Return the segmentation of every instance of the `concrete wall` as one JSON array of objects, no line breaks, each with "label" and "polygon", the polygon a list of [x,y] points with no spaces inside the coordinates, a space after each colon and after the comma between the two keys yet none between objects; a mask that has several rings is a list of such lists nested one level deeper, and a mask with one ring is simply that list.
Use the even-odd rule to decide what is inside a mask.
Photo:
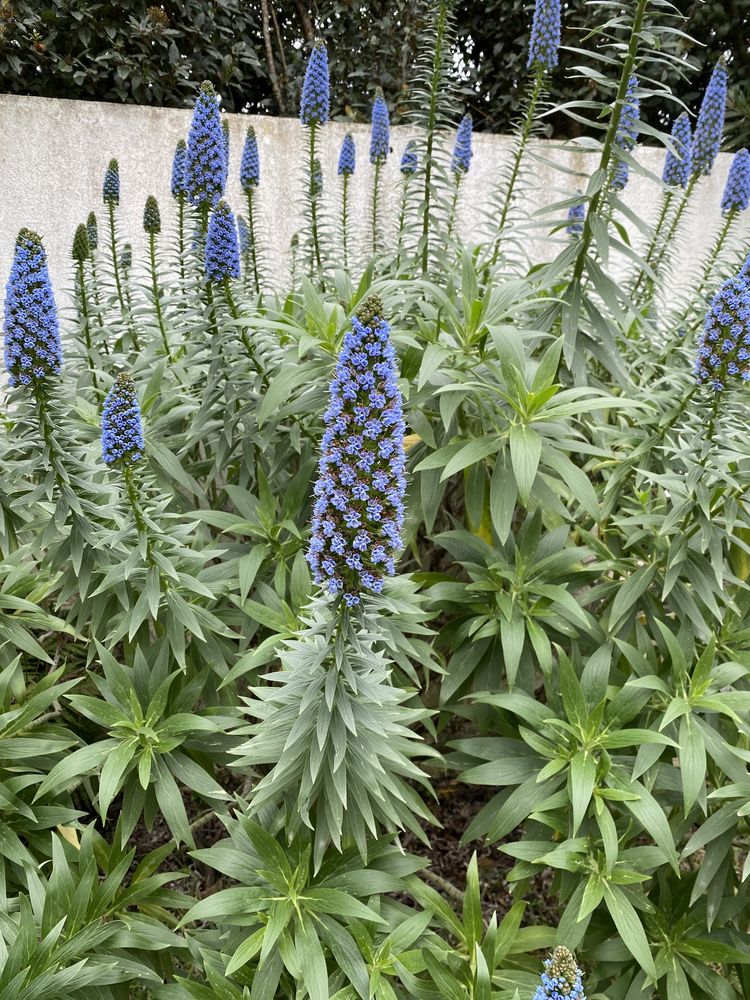
[{"label": "concrete wall", "polygon": [[[160,203],[165,227],[172,224],[174,213],[169,189],[172,154],[177,140],[187,134],[191,113],[187,111],[1,95],[0,106],[0,283],[5,283],[16,233],[23,225],[39,231],[46,241],[54,285],[61,293],[70,283],[69,255],[74,229],[93,208],[104,223],[101,187],[106,164],[113,155],[119,159],[122,193],[119,217],[120,234],[134,243],[135,254],[142,245],[142,212],[146,195],[155,194]],[[244,200],[237,181],[245,127],[252,121],[259,137],[262,176],[259,202],[266,241],[275,257],[271,262],[275,275],[283,277],[291,235],[297,230],[305,144],[304,131],[295,120],[230,115],[231,161],[228,197],[235,210],[243,211]],[[486,209],[512,140],[507,136],[476,135],[472,168],[462,187],[459,229],[468,241],[479,239],[486,225]],[[722,153],[711,177],[701,181],[697,194],[698,208],[689,218],[690,233],[679,263],[683,277],[708,245],[720,223],[720,199],[731,157]],[[365,241],[368,229],[371,168],[368,159],[368,126],[353,126],[358,158],[357,171],[351,185],[352,219]],[[577,187],[576,180],[538,161],[534,166],[526,207],[531,211],[566,196]],[[331,124],[322,130],[320,151],[329,210],[337,219],[339,190],[336,167],[340,143],[349,125]],[[393,151],[383,174],[383,189],[389,205],[386,214],[394,225],[400,188],[398,164],[410,131],[399,127],[392,132]],[[643,216],[654,218],[660,190],[651,179],[633,175],[624,199]],[[586,172],[595,162],[583,152],[563,151],[550,142],[538,142],[535,150],[546,158],[564,163],[567,167]],[[641,147],[638,157],[645,167],[660,175],[663,150]],[[537,259],[554,256],[555,248],[539,229],[539,240],[530,248]],[[736,235],[748,242],[750,210],[737,226]]]}]

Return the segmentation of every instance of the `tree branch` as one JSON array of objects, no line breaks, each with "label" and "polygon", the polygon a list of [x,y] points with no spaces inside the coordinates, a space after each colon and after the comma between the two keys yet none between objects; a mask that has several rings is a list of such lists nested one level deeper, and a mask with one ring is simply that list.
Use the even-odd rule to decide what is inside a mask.
[{"label": "tree branch", "polygon": [[269,77],[277,106],[278,113],[283,115],[286,109],[283,94],[280,85],[274,57],[271,39],[271,33],[268,0],[261,0],[262,23],[262,27],[267,59]]}]

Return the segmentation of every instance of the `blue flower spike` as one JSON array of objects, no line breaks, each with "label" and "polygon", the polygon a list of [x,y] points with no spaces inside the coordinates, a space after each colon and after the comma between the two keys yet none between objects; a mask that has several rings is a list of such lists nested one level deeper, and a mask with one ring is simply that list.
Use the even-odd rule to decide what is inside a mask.
[{"label": "blue flower spike", "polygon": [[117,376],[105,399],[101,418],[102,455],[104,462],[109,466],[128,467],[134,465],[143,458],[145,447],[142,428],[141,413],[134,381],[128,373],[122,371]]},{"label": "blue flower spike", "polygon": [[49,379],[60,375],[63,360],[56,305],[49,274],[46,254],[40,235],[23,228],[16,239],[14,256],[6,289],[4,320],[4,359],[10,385],[28,387],[38,391]]},{"label": "blue flower spike", "polygon": [[545,961],[545,970],[541,976],[541,983],[537,989],[533,1000],[586,1000],[582,980],[582,973],[576,962],[574,955],[565,946],[558,946],[554,951],[550,959]]},{"label": "blue flower spike", "polygon": [[316,582],[325,585],[332,595],[341,595],[348,606],[359,605],[362,592],[380,593],[386,576],[395,574],[395,562],[401,548],[406,480],[403,441],[405,427],[401,395],[398,387],[396,356],[390,340],[390,330],[380,299],[373,295],[364,300],[345,335],[331,384],[316,485],[311,537],[307,557]]}]

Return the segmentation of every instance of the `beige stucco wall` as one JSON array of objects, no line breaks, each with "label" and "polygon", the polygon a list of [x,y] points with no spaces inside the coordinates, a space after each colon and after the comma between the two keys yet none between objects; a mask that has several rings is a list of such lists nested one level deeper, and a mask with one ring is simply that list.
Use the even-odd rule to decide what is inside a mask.
[{"label": "beige stucco wall", "polygon": [[[5,283],[16,233],[23,225],[40,231],[46,240],[54,285],[62,293],[70,281],[69,250],[76,225],[94,208],[103,229],[102,179],[109,158],[119,158],[122,194],[119,212],[120,233],[137,247],[142,239],[141,217],[146,195],[153,194],[159,199],[165,226],[172,225],[174,214],[169,189],[172,154],[176,141],[188,133],[190,111],[2,95],[0,99],[0,279]],[[273,254],[272,271],[277,277],[284,275],[290,238],[297,228],[305,144],[303,131],[296,120],[232,115],[229,199],[235,210],[244,210],[238,175],[244,133],[249,121],[255,125],[260,145],[262,180],[260,196],[263,229]],[[460,229],[465,238],[475,240],[485,226],[488,203],[512,140],[507,136],[476,135],[472,168],[464,183],[461,200]],[[731,156],[722,154],[711,176],[701,182],[679,266],[685,276],[710,241],[720,223],[719,203]],[[364,237],[367,232],[371,183],[367,126],[353,126],[359,163],[351,185],[352,216]],[[575,180],[538,161],[530,170],[527,206],[532,212],[574,190]],[[338,152],[347,125],[331,124],[322,131],[320,152],[331,213],[337,215],[339,186],[336,171]],[[393,153],[385,167],[383,189],[390,204],[389,218],[395,219],[400,182],[398,163],[409,132],[397,127],[392,136]],[[649,218],[655,215],[660,190],[648,177],[633,176],[624,200]],[[560,149],[552,143],[538,142],[535,149],[546,158],[563,161],[567,166],[585,171],[588,159],[584,153]],[[649,169],[660,174],[663,150],[643,147],[638,158]],[[533,255],[551,257],[555,251],[540,229]],[[748,242],[750,210],[737,226],[737,236]]]}]

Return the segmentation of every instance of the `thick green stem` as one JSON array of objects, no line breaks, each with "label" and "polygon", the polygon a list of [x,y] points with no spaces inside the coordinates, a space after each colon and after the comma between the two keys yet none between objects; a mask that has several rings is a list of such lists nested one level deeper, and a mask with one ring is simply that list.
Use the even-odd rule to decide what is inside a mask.
[{"label": "thick green stem", "polygon": [[248,229],[249,249],[254,283],[256,295],[260,292],[260,284],[257,257],[256,237],[254,215],[254,190],[250,186],[247,191],[248,221]]},{"label": "thick green stem", "polygon": [[427,119],[424,181],[424,193],[422,213],[422,242],[421,265],[422,274],[426,275],[429,263],[429,242],[432,166],[440,84],[441,80],[443,59],[443,48],[447,26],[448,8],[445,0],[440,0],[436,21],[436,32],[430,88],[430,100]]},{"label": "thick green stem", "polygon": [[138,488],[133,471],[133,467],[129,464],[125,464],[122,468],[122,473],[129,504],[133,517],[137,532],[144,542],[146,551],[145,560],[148,566],[155,566],[152,552],[153,546],[147,523],[141,506]]},{"label": "thick green stem", "polygon": [[117,246],[114,207],[114,203],[109,200],[108,205],[110,239],[114,276],[118,299],[122,313],[125,314],[126,308],[121,284]]},{"label": "thick green stem", "polygon": [[323,274],[318,229],[317,204],[318,198],[317,185],[315,177],[315,143],[317,123],[312,122],[309,127],[309,188],[311,228],[312,249],[310,267],[310,276],[312,277],[316,269],[319,275]]},{"label": "thick green stem", "polygon": [[[97,319],[99,327],[103,330],[104,324],[100,298],[98,276],[94,257],[94,253],[92,250],[90,259],[91,265],[93,295],[97,313]],[[104,347],[108,354],[108,349],[105,339]]]},{"label": "thick green stem", "polygon": [[152,290],[157,320],[166,356],[171,363],[172,358],[162,312],[155,249],[155,233],[149,233],[149,246],[150,266],[152,282]]},{"label": "thick green stem", "polygon": [[397,251],[397,265],[400,265],[401,256],[403,245],[408,192],[409,174],[404,174],[398,226]]},{"label": "thick green stem", "polygon": [[371,213],[372,243],[372,253],[374,257],[377,254],[379,242],[378,241],[378,212],[379,192],[380,176],[382,165],[382,161],[379,157],[375,162],[374,167],[374,174]]},{"label": "thick green stem", "polygon": [[737,211],[733,209],[728,212],[723,225],[706,259],[701,276],[701,280],[694,297],[699,300],[709,281],[727,238],[728,234],[737,215]]},{"label": "thick green stem", "polygon": [[659,252],[651,269],[657,272],[662,263],[665,259],[672,248],[672,242],[675,236],[685,211],[693,190],[698,180],[698,175],[692,175],[689,181],[683,197],[675,213],[664,238]]},{"label": "thick green stem", "polygon": [[349,175],[345,173],[343,177],[342,202],[342,238],[344,265],[345,270],[348,270],[348,189]]},{"label": "thick green stem", "polygon": [[463,174],[459,172],[455,174],[455,183],[449,218],[447,234],[448,239],[450,239],[452,235],[455,223],[460,189],[460,185]]},{"label": "thick green stem", "polygon": [[77,265],[77,272],[81,313],[83,324],[83,333],[86,349],[89,368],[92,378],[92,382],[94,389],[98,392],[98,383],[96,371],[90,325],[89,310],[86,290],[83,261],[79,261]]},{"label": "thick green stem", "polygon": [[533,126],[536,110],[543,86],[544,70],[542,66],[538,64],[536,71],[529,99],[527,110],[518,137],[512,162],[511,171],[498,225],[498,234],[496,239],[491,262],[493,266],[497,263],[502,238],[512,204],[516,185],[520,176],[520,170],[523,158]]},{"label": "thick green stem", "polygon": [[[249,337],[245,328],[240,326],[240,335],[247,354],[249,359],[260,376],[264,384],[268,384],[265,373],[259,362]],[[229,278],[224,278],[222,285],[223,292],[228,309],[233,319],[238,321],[241,320],[241,315],[233,295]]]}]

